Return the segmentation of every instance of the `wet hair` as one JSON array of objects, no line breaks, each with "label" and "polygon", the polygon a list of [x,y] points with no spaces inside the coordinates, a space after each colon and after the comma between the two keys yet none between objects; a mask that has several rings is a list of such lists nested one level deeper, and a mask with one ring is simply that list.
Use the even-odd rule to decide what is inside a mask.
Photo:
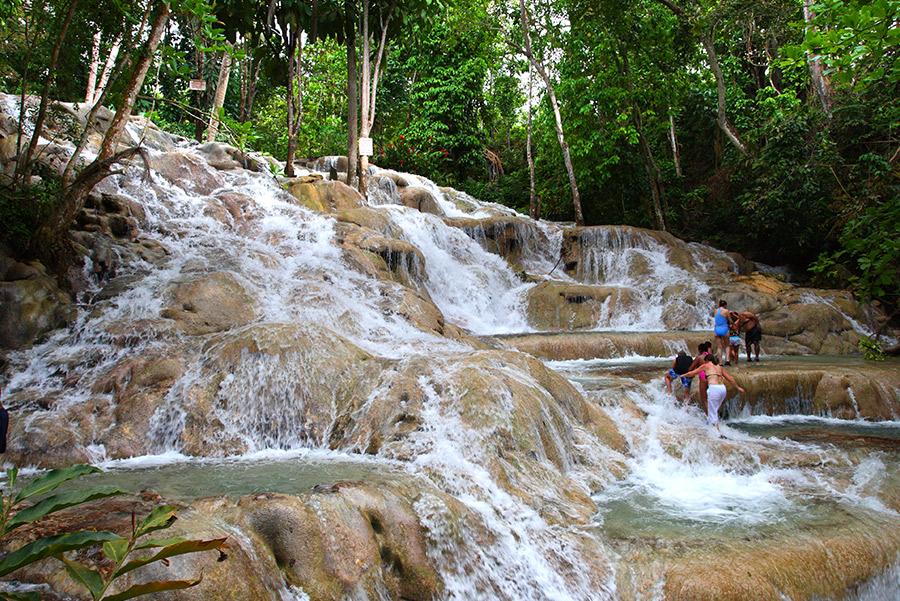
[{"label": "wet hair", "polygon": [[726,307],[727,305],[727,301],[723,299],[719,301],[719,307]]},{"label": "wet hair", "polygon": [[711,362],[715,365],[719,365],[719,362],[717,357],[713,354],[711,356],[710,354],[709,361]]},{"label": "wet hair", "polygon": [[702,353],[708,351],[712,348],[712,343],[708,341],[704,341],[706,342],[703,342],[698,345],[698,349],[699,353]]}]

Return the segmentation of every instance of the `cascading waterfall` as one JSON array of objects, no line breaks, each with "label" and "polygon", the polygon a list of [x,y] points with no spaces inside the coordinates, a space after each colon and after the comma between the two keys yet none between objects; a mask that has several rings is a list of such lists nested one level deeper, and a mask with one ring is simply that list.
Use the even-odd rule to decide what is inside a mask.
[{"label": "cascading waterfall", "polygon": [[[619,227],[585,229],[577,241],[580,260],[571,278],[559,262],[567,244],[562,226],[530,220],[508,209],[440,188],[427,179],[398,173],[410,186],[428,190],[448,220],[491,220],[509,229],[516,244],[517,266],[493,251],[485,226],[452,226],[441,217],[402,206],[396,182],[375,166],[367,207],[383,218],[396,238],[415,247],[422,258],[404,265],[406,279],[422,280],[416,292],[439,309],[441,320],[465,330],[456,339],[417,325],[399,310],[411,292],[401,284],[366,273],[344,252],[336,219],[302,207],[268,174],[214,170],[190,145],[181,150],[202,169],[201,175],[221,183],[201,194],[154,173],[150,182],[140,182],[137,169],[102,183],[97,192],[120,195],[140,205],[147,215],[140,237],[166,250],[158,261],[123,252],[113,281],[84,290],[76,322],[34,347],[8,356],[13,375],[5,392],[25,399],[44,398],[51,411],[64,415],[74,406],[118,402],[117,394],[134,376],[128,362],[141,357],[189,356],[143,433],[158,461],[189,461],[194,445],[208,444],[215,455],[258,458],[269,453],[331,453],[349,462],[368,452],[371,464],[421,479],[465,508],[468,522],[455,522],[457,510],[433,493],[422,493],[413,507],[427,535],[429,557],[441,574],[445,599],[617,599],[628,561],[604,536],[639,546],[643,537],[662,547],[677,528],[740,543],[757,528],[805,529],[844,511],[863,511],[878,526],[898,517],[886,501],[893,465],[881,456],[862,457],[823,445],[755,438],[727,427],[728,442],[715,438],[695,410],[686,411],[662,395],[659,377],[648,384],[615,374],[590,387],[590,362],[560,362],[549,366],[565,373],[591,401],[590,410],[566,399],[549,399],[542,379],[494,358],[488,367],[534,395],[534,422],[519,421],[512,392],[501,387],[482,392],[456,365],[479,345],[468,336],[534,331],[525,314],[526,296],[542,278],[629,289],[640,301],[604,318],[599,329],[700,328],[709,322],[713,306],[709,285],[697,274],[706,269],[734,269],[724,253],[695,244],[665,244],[647,233]],[[193,309],[173,302],[173,290],[220,277],[247,299],[246,320],[226,328],[185,334],[160,316]],[[349,414],[352,421],[377,416],[376,401],[401,388],[398,404],[412,403],[403,385],[413,385],[424,393],[418,421],[374,452],[377,431],[359,439],[339,438],[353,427],[339,421],[348,397],[362,397]],[[87,451],[98,462],[111,457],[103,442],[117,426],[81,422],[78,427],[94,429]],[[404,384],[383,375],[423,356],[431,368]],[[601,421],[611,418],[624,436],[623,448],[615,451],[600,440]],[[860,600],[889,591],[896,568],[860,589]],[[577,514],[592,498],[597,515],[571,525],[547,516]],[[468,422],[461,407],[472,392],[487,394],[496,405],[469,407]],[[301,588],[287,585],[277,593],[285,601],[309,598]],[[506,454],[519,440],[539,440],[521,457]],[[25,416],[26,428],[41,428],[42,411]],[[548,407],[568,404],[573,416],[557,418]],[[546,475],[557,475],[573,488],[562,493]],[[244,203],[236,216],[222,209],[227,200]],[[624,369],[649,360],[630,357],[615,365]],[[213,426],[196,427],[198,405]],[[313,166],[326,172],[338,163],[330,158]],[[525,477],[522,462],[532,462],[538,476]],[[500,426],[472,426],[479,420],[497,419]],[[657,576],[648,589],[661,594],[662,584]],[[603,402],[602,394],[615,395],[616,403]],[[401,412],[394,422],[413,418]]]},{"label": "cascading waterfall", "polygon": [[607,317],[600,325],[600,329],[634,330],[694,329],[703,327],[709,322],[715,306],[708,285],[685,268],[692,267],[700,272],[707,267],[704,253],[715,252],[695,245],[683,244],[681,260],[678,265],[672,260],[670,248],[644,232],[623,226],[607,226],[581,231],[577,241],[580,257],[574,277],[578,280],[590,284],[622,288],[637,294],[638,298]]}]

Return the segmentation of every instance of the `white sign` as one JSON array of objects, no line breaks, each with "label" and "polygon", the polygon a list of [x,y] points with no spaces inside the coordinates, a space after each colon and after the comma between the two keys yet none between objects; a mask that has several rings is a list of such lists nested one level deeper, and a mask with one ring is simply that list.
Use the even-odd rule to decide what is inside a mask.
[{"label": "white sign", "polygon": [[192,79],[189,83],[189,89],[195,91],[206,91],[206,84],[205,80],[201,79]]},{"label": "white sign", "polygon": [[359,154],[362,156],[373,156],[373,139],[368,137],[364,137],[359,139],[358,145],[359,149]]}]

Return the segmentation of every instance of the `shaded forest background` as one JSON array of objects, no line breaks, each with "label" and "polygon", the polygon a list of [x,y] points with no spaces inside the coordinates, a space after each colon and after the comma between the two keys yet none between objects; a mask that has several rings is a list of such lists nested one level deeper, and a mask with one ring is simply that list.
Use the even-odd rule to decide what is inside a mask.
[{"label": "shaded forest background", "polygon": [[[900,275],[900,196],[898,192],[898,63],[900,1],[819,0],[544,0],[524,2],[409,0],[298,1],[14,0],[0,8],[0,89],[10,93],[48,94],[53,99],[84,102],[108,61],[130,61],[111,78],[102,103],[120,108],[131,67],[148,47],[136,28],[163,8],[171,12],[133,107],[169,131],[200,140],[210,135],[236,146],[258,150],[279,158],[346,154],[356,135],[371,133],[378,166],[418,173],[486,200],[534,213],[528,159],[529,121],[536,196],[541,218],[574,220],[572,184],[576,179],[585,224],[624,224],[665,229],[685,239],[705,242],[768,263],[790,266],[800,278],[853,289],[861,296],[896,305]],[[42,216],[17,195],[4,195],[0,215],[8,244],[26,237]],[[62,202],[67,190],[46,182],[30,191],[33,204]],[[550,90],[555,94],[572,168],[571,179],[564,162]],[[364,106],[374,73],[378,78],[373,110]],[[204,79],[206,91],[189,90],[191,79]]]}]

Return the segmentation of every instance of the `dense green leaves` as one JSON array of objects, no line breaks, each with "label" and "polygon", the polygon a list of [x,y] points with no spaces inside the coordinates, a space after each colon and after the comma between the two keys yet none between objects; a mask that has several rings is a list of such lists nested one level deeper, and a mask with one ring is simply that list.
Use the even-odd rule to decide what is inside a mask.
[{"label": "dense green leaves", "polygon": [[68,551],[75,550],[117,539],[122,537],[110,532],[96,532],[86,531],[55,535],[38,539],[6,555],[0,562],[0,576],[4,576],[20,568],[45,558],[55,556]]},{"label": "dense green leaves", "polygon": [[99,487],[101,488],[67,492],[49,497],[27,508],[18,511],[6,524],[6,530],[8,531],[25,524],[35,521],[52,513],[91,501],[125,493],[117,487]]},{"label": "dense green leaves", "polygon": [[[63,563],[68,574],[73,580],[86,588],[94,601],[117,599],[128,599],[158,592],[189,588],[198,584],[200,580],[159,581],[139,584],[113,595],[106,595],[118,577],[152,563],[178,556],[218,549],[224,544],[225,539],[195,540],[180,537],[140,540],[144,535],[170,527],[176,519],[176,506],[164,505],[154,508],[147,516],[136,523],[132,522],[131,536],[122,536],[116,533],[87,530],[60,533],[36,539],[5,555],[0,561],[0,576],[5,576],[41,560],[54,557]],[[117,487],[99,487],[59,492],[28,506],[23,505],[30,498],[49,494],[68,481],[100,471],[90,466],[76,465],[64,469],[52,470],[36,478],[17,493],[15,489],[18,473],[16,468],[7,469],[7,492],[0,496],[0,536],[18,527],[35,522],[55,512],[122,493]],[[102,571],[81,563],[66,555],[69,551],[78,551],[98,546],[102,548],[103,555],[113,566]],[[30,592],[18,593],[0,592],[0,599],[23,600],[39,599],[38,594]],[[131,558],[133,550],[141,552],[137,558]]]}]

